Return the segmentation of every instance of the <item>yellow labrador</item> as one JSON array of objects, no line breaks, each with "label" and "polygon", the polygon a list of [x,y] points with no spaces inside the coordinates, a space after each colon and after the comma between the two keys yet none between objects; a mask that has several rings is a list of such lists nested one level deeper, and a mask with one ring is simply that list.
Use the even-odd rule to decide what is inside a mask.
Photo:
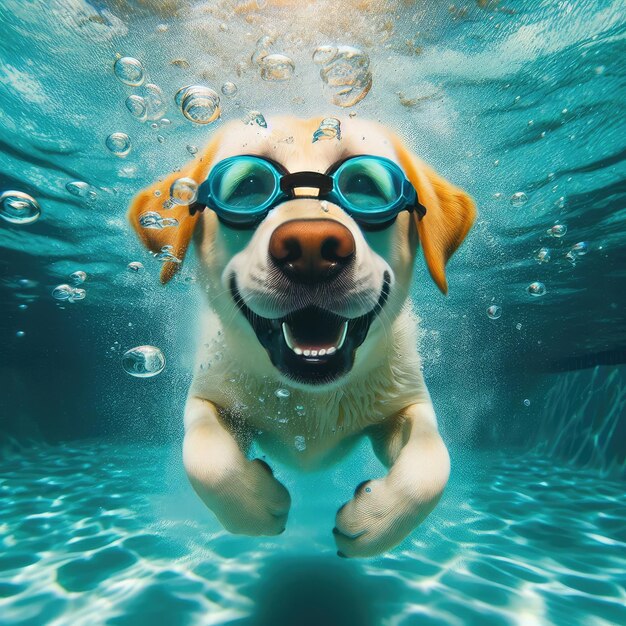
[{"label": "yellow labrador", "polygon": [[[372,556],[394,547],[428,515],[440,498],[449,477],[449,455],[438,431],[435,413],[422,374],[417,350],[416,321],[407,298],[416,252],[420,245],[431,276],[442,292],[448,292],[444,266],[470,230],[476,213],[471,199],[414,156],[392,132],[373,122],[342,118],[339,136],[312,141],[321,121],[279,117],[268,120],[267,128],[233,121],[217,132],[202,153],[182,169],[139,193],[132,203],[129,218],[145,245],[156,254],[166,245],[176,259],[164,263],[160,278],[165,284],[177,270],[193,237],[200,260],[199,282],[206,295],[205,318],[196,369],[185,412],[184,466],[195,491],[229,532],[254,535],[276,535],[285,530],[291,496],[264,461],[245,457],[253,439],[273,457],[302,469],[316,469],[340,458],[358,438],[367,434],[377,455],[389,469],[387,476],[358,485],[353,498],[338,510],[334,533],[340,556]],[[385,222],[371,225],[328,193],[329,172],[356,155],[371,155],[401,172],[410,192],[414,188],[421,210],[400,210]],[[185,176],[202,184],[214,170],[217,182],[202,192],[248,208],[260,184],[249,164],[243,167],[225,159],[249,154],[273,166],[288,183],[277,201],[259,213],[252,224],[238,222],[238,213],[217,215],[208,199],[208,207],[164,204],[174,180]],[[368,171],[385,179],[372,189],[375,194],[390,181],[373,165],[341,184],[344,192],[368,212]],[[176,219],[179,226],[157,229],[141,227],[140,216],[151,211]],[[352,184],[365,195],[350,196]],[[223,163],[232,164],[220,175]]]}]

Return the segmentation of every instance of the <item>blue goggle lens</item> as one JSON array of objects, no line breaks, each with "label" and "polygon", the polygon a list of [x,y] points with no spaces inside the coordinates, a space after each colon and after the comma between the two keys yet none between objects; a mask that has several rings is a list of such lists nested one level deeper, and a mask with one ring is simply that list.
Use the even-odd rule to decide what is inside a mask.
[{"label": "blue goggle lens", "polygon": [[336,189],[343,197],[347,204],[364,211],[375,211],[383,209],[398,201],[402,194],[402,185],[403,179],[399,177],[400,172],[393,169],[388,162],[373,158],[359,157],[345,162],[338,170],[336,176],[337,185]]},{"label": "blue goggle lens", "polygon": [[211,174],[211,193],[218,206],[225,207],[234,211],[255,211],[264,205],[275,195],[277,188],[277,179],[275,169],[271,164],[260,159],[242,157],[230,160]]}]

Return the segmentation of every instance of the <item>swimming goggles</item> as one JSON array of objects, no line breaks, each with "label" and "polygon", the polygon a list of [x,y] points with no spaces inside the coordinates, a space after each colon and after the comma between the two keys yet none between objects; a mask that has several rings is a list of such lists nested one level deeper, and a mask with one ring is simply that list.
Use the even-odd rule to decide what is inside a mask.
[{"label": "swimming goggles", "polygon": [[[221,221],[234,228],[254,228],[268,213],[272,208],[289,199],[312,198],[329,201],[339,206],[361,225],[373,228],[383,228],[390,224],[402,210],[416,211],[420,220],[425,214],[427,209],[419,203],[416,191],[397,164],[386,158],[369,155],[354,156],[335,164],[325,173],[306,171],[290,173],[280,164],[268,159],[250,155],[239,155],[221,160],[212,168],[208,177],[199,187],[197,201],[189,207],[191,215],[208,207],[213,210]],[[314,196],[295,195],[296,188],[317,188],[320,192]]]}]

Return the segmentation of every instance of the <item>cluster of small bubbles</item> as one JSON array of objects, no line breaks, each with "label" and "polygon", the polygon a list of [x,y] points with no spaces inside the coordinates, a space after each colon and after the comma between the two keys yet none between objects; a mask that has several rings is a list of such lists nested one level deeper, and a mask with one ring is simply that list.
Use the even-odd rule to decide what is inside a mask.
[{"label": "cluster of small bubbles", "polygon": [[228,81],[223,84],[221,88],[221,91],[225,96],[230,97],[234,96],[237,93],[238,89],[236,84],[232,82]]},{"label": "cluster of small bubbles", "polygon": [[165,367],[166,361],[162,352],[158,347],[147,345],[143,345],[131,349],[125,352],[122,358],[122,366],[125,372],[135,377],[143,378],[152,377],[161,373]]},{"label": "cluster of small bubbles", "polygon": [[143,271],[144,267],[142,263],[137,261],[132,261],[134,262],[130,262],[127,266],[127,270],[132,273],[138,273]]},{"label": "cluster of small bubbles", "polygon": [[173,208],[177,205],[172,198],[169,198],[163,202],[162,206],[164,210],[169,210]]},{"label": "cluster of small bubbles", "polygon": [[312,143],[323,140],[330,140],[334,139],[341,140],[341,130],[340,121],[335,118],[324,118],[313,134]]},{"label": "cluster of small bubbles", "polygon": [[282,54],[273,53],[265,55],[259,63],[260,69],[260,74],[262,79],[268,81],[285,81],[291,78],[295,69],[295,65],[291,58]]},{"label": "cluster of small bubbles", "polygon": [[66,190],[72,195],[76,197],[86,198],[90,200],[94,200],[97,196],[96,192],[93,190],[89,184],[83,181],[69,181],[65,186]]},{"label": "cluster of small bubbles", "polygon": [[157,212],[152,211],[148,212],[145,212],[139,216],[139,223],[141,227],[147,229],[160,230],[169,227],[175,227],[179,225],[179,221],[174,218],[164,218]]},{"label": "cluster of small bubbles", "polygon": [[321,65],[320,76],[325,87],[330,89],[333,104],[343,107],[351,107],[364,98],[370,90],[372,85],[372,75],[369,68],[370,60],[367,54],[361,50],[350,46],[320,46],[313,53],[314,62]]},{"label": "cluster of small bubbles", "polygon": [[289,390],[284,388],[280,388],[275,391],[275,396],[280,399],[285,399],[289,397],[291,395]]},{"label": "cluster of small bubbles", "polygon": [[197,154],[198,150],[197,146],[193,145],[187,145],[186,148],[187,152],[192,155],[193,155]]},{"label": "cluster of small bubbles", "polygon": [[526,290],[531,296],[538,297],[545,295],[546,291],[545,285],[541,282],[535,281],[528,286]]},{"label": "cluster of small bubbles", "polygon": [[539,263],[548,263],[551,259],[551,249],[545,247],[540,248],[535,257]]},{"label": "cluster of small bubbles", "polygon": [[74,285],[78,285],[82,284],[86,281],[87,277],[87,273],[81,270],[78,270],[74,272],[68,276]]},{"label": "cluster of small bubbles", "polygon": [[523,402],[524,406],[529,407],[531,403],[529,399],[524,399]]},{"label": "cluster of small bubbles", "polygon": [[255,124],[263,128],[267,128],[267,123],[264,116],[260,111],[254,110],[249,110],[243,120],[244,124],[251,125]]},{"label": "cluster of small bubbles", "polygon": [[160,252],[155,254],[156,259],[162,262],[166,262],[181,263],[182,261],[174,255],[173,250],[173,245],[166,245],[162,247]]},{"label": "cluster of small bubbles", "polygon": [[107,148],[114,154],[119,157],[125,157],[131,151],[131,142],[129,136],[122,132],[115,132],[107,137],[105,143]]},{"label": "cluster of small bubbles", "polygon": [[294,445],[296,449],[300,452],[306,450],[306,441],[304,436],[300,435],[296,435],[294,439]]},{"label": "cluster of small bubbles", "polygon": [[567,232],[567,226],[564,224],[555,224],[545,232],[552,237],[556,238],[560,238],[564,236]]},{"label": "cluster of small bubbles", "polygon": [[29,195],[20,191],[4,191],[0,196],[0,217],[9,223],[22,225],[31,223],[37,220],[41,215],[41,209],[37,201]]},{"label": "cluster of small bubbles", "polygon": [[295,407],[297,415],[302,416],[304,416],[306,413],[305,407],[302,405],[296,405],[296,407]]},{"label": "cluster of small bubbles", "polygon": [[496,305],[492,305],[487,308],[487,315],[490,319],[495,320],[500,318],[502,313],[502,309],[500,306]]},{"label": "cluster of small bubbles", "polygon": [[517,208],[522,206],[528,202],[528,196],[523,192],[516,192],[511,196],[510,201],[511,205]]},{"label": "cluster of small bubbles", "polygon": [[176,204],[185,206],[194,203],[197,197],[198,191],[198,184],[193,179],[186,177],[182,177],[173,182],[170,188],[170,199]]},{"label": "cluster of small bubbles", "polygon": [[140,61],[132,57],[120,57],[115,61],[113,69],[116,76],[121,82],[129,86],[136,87],[141,85],[144,81],[144,69]]},{"label": "cluster of small bubbles", "polygon": [[131,114],[136,118],[142,121],[146,119],[147,115],[147,106],[146,102],[142,96],[134,94],[128,97],[125,102],[126,107]]},{"label": "cluster of small bubbles", "polygon": [[21,338],[25,336],[25,332],[20,330],[16,332],[16,336],[17,338]]},{"label": "cluster of small bubbles", "polygon": [[220,100],[219,96],[214,90],[202,85],[189,85],[179,89],[175,96],[175,102],[180,108],[184,116],[189,120],[195,123],[202,124],[208,124],[217,120],[221,116]]},{"label": "cluster of small bubbles", "polygon": [[73,287],[67,284],[62,284],[55,287],[52,292],[53,298],[59,301],[67,301],[71,303],[82,300],[86,297],[86,291],[81,288]]}]

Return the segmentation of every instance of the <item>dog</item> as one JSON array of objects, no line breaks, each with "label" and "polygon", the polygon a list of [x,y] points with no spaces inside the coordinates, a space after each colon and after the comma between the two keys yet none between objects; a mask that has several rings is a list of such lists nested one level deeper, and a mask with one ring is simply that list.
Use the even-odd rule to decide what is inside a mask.
[{"label": "dog", "polygon": [[[154,253],[169,252],[161,272],[161,283],[167,283],[179,268],[192,239],[199,258],[198,282],[206,297],[202,339],[184,417],[183,463],[192,487],[226,530],[242,535],[276,535],[285,531],[291,497],[265,461],[245,456],[253,440],[272,457],[303,470],[313,470],[337,461],[361,438],[367,435],[378,458],[389,468],[386,476],[359,484],[352,498],[337,511],[333,533],[340,557],[371,557],[395,547],[436,507],[449,478],[450,460],[422,374],[417,345],[417,322],[408,297],[417,250],[421,247],[431,277],[442,292],[447,294],[446,263],[467,235],[476,216],[473,200],[414,155],[393,132],[376,123],[355,118],[331,119],[339,133],[321,139],[318,130],[323,120],[280,117],[267,120],[267,127],[235,121],[225,124],[191,163],[137,194],[130,205],[129,218],[143,243]],[[188,205],[167,201],[173,182],[186,177],[200,184],[199,199]],[[140,217],[150,211],[177,220],[178,226],[157,229],[141,227]],[[392,214],[369,213],[404,192],[406,205]],[[258,204],[276,195],[265,209]]]}]

